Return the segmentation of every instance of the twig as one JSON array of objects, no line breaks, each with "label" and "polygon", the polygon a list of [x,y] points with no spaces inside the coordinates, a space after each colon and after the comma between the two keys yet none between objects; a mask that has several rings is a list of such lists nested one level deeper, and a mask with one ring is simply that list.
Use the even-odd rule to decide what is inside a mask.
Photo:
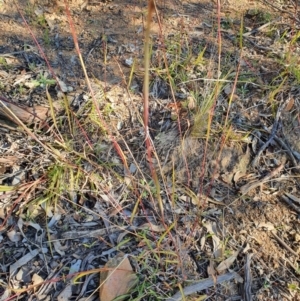
[{"label": "twig", "polygon": [[[290,159],[294,168],[298,171],[299,169],[299,165],[297,162],[298,159],[300,162],[300,158],[298,154],[292,150],[290,146],[281,138],[276,135],[274,137],[275,142],[279,144],[286,152]],[[271,132],[266,128],[264,128],[264,131],[269,134],[271,134]]]},{"label": "twig", "polygon": [[274,8],[275,9],[276,9],[282,13],[288,14],[290,17],[299,23],[300,23],[300,19],[296,17],[295,16],[295,15],[286,10],[284,10],[280,8],[266,0],[264,0],[260,2],[266,3],[270,6]]},{"label": "twig", "polygon": [[284,168],[284,162],[275,169],[269,173],[269,174],[264,177],[263,178],[251,183],[249,183],[245,185],[240,188],[240,191],[242,194],[243,195],[247,194],[249,191],[255,188],[268,181],[277,174]]},{"label": "twig", "polygon": [[252,295],[251,291],[252,279],[251,269],[250,267],[252,256],[255,254],[247,254],[246,259],[246,263],[244,268],[245,272],[245,278],[243,296],[244,294],[244,300],[247,301],[252,301]]},{"label": "twig", "polygon": [[[107,228],[103,228],[105,229],[88,230],[84,230],[80,231],[76,230],[74,231],[70,231],[62,233],[62,238],[65,239],[77,239],[83,237],[98,237],[103,236],[107,234]],[[109,229],[111,234],[117,231],[123,231],[129,228],[127,227],[112,227]]]},{"label": "twig", "polygon": [[295,211],[300,214],[300,208],[299,208],[287,197],[283,195],[280,197]]},{"label": "twig", "polygon": [[185,297],[192,294],[198,292],[196,291],[201,291],[217,284],[221,283],[225,281],[229,281],[236,278],[240,278],[240,277],[236,272],[232,272],[216,277],[218,278],[213,278],[211,277],[201,281],[197,283],[184,288],[182,292],[180,291],[175,294],[171,297],[165,300],[168,301],[177,301],[184,300],[184,296]]},{"label": "twig", "polygon": [[278,129],[279,122],[282,109],[283,109],[283,105],[281,105],[278,110],[276,114],[275,120],[273,125],[271,133],[269,138],[265,143],[259,150],[252,162],[252,166],[255,167],[257,166],[259,159],[264,150],[267,148],[274,138]]},{"label": "twig", "polygon": [[278,18],[274,20],[264,24],[261,26],[250,31],[243,34],[243,37],[246,37],[258,32],[259,32],[266,27],[277,22],[280,19]]},{"label": "twig", "polygon": [[298,204],[299,206],[300,204],[300,199],[289,193],[285,192],[285,195],[293,201],[293,202]]},{"label": "twig", "polygon": [[279,243],[284,247],[291,253],[297,257],[298,259],[299,255],[292,249],[277,235],[274,230],[270,232],[272,233],[272,234]]},{"label": "twig", "polygon": [[25,50],[18,51],[7,53],[0,53],[0,57],[8,57],[15,58],[14,54],[15,55],[22,54],[28,52],[33,52],[33,50],[31,49],[23,49]]},{"label": "twig", "polygon": [[257,44],[248,37],[246,36],[247,37],[243,37],[255,47],[263,51],[269,51],[274,52],[274,49],[270,47],[259,45]]},{"label": "twig", "polygon": [[[299,170],[299,166],[295,158],[295,156],[293,150],[280,138],[276,135],[275,135],[274,139],[287,153],[291,161],[293,166],[298,170]],[[299,158],[297,157],[296,157],[297,159]]]}]

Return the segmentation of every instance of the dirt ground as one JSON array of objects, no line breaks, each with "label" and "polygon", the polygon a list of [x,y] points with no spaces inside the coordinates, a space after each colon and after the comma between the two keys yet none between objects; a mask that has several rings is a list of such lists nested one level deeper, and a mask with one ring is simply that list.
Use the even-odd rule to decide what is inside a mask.
[{"label": "dirt ground", "polygon": [[[46,176],[53,161],[49,152],[2,114],[0,125],[0,177],[1,181],[0,216],[0,243],[1,253],[0,300],[99,300],[96,290],[99,285],[98,274],[86,276],[80,284],[72,285],[60,277],[69,275],[72,269],[77,273],[102,267],[117,250],[132,255],[134,270],[148,289],[135,291],[129,300],[167,300],[179,290],[178,283],[187,286],[192,281],[218,276],[217,268],[220,263],[228,264],[225,258],[233,259],[229,267],[220,271],[219,275],[236,272],[239,278],[195,292],[189,300],[300,300],[299,267],[300,243],[300,94],[299,39],[300,17],[296,1],[267,1],[233,0],[221,1],[221,52],[222,87],[216,101],[208,148],[205,152],[208,111],[197,121],[191,101],[193,95],[200,95],[199,100],[210,98],[218,69],[217,11],[215,1],[191,0],[156,0],[161,24],[155,14],[151,30],[152,50],[151,71],[150,133],[155,145],[160,164],[154,166],[165,175],[163,197],[167,199],[176,182],[177,208],[165,201],[166,223],[177,225],[170,231],[180,242],[183,263],[171,265],[175,242],[160,242],[168,260],[160,262],[152,254],[147,262],[151,269],[140,259],[155,250],[143,238],[117,248],[126,235],[139,232],[145,220],[159,223],[143,196],[141,213],[132,224],[120,217],[120,205],[124,216],[134,211],[135,197],[113,178],[115,174],[124,176],[122,167],[102,131],[88,124],[85,132],[95,149],[87,164],[110,161],[117,164],[112,174],[104,173],[98,179],[103,194],[96,194],[84,187],[84,202],[77,193],[65,195],[66,187],[60,188],[61,197],[56,205],[49,208],[40,199],[46,180]],[[77,35],[79,48],[96,96],[104,90],[106,102],[99,104],[114,136],[123,148],[133,170],[140,169],[147,175],[142,121],[144,37],[148,1],[135,0],[105,1],[74,0],[68,2]],[[59,101],[63,91],[80,122],[88,115],[85,106],[90,94],[72,36],[64,1],[30,0],[9,1],[1,0],[0,8],[0,95],[14,104],[28,109],[48,105],[46,86],[53,101]],[[172,94],[160,53],[173,46],[179,47],[179,56],[196,57],[204,49],[203,60],[209,63],[192,67],[192,63],[174,67],[175,104],[180,107],[181,125],[174,116]],[[42,142],[58,145],[54,137],[36,124],[28,125]],[[88,145],[78,130],[72,138],[77,152],[85,153]],[[224,143],[222,133],[227,112],[230,126]],[[230,99],[237,67],[240,74],[238,87]],[[108,228],[106,223],[119,226],[119,232],[96,232]],[[22,185],[18,192],[4,191],[3,186],[11,187]],[[108,206],[110,195],[119,200],[117,206]],[[33,289],[27,287],[42,280],[46,283]],[[61,154],[65,158],[76,156],[63,149]],[[169,56],[170,69],[177,54]],[[242,26],[243,48],[239,47]],[[54,73],[60,84],[52,83]],[[181,109],[187,101],[190,110]],[[68,113],[60,115],[63,124]],[[161,237],[152,229],[157,240]],[[33,35],[41,48],[37,47]]]}]

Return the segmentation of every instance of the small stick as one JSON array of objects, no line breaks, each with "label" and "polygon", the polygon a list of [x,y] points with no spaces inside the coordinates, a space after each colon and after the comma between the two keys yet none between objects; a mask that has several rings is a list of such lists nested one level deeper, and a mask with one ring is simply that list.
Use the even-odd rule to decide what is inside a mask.
[{"label": "small stick", "polygon": [[259,159],[264,150],[267,148],[274,138],[278,129],[279,122],[282,109],[283,109],[283,105],[282,107],[281,105],[276,114],[275,121],[273,125],[271,133],[269,138],[265,143],[259,150],[252,162],[252,166],[255,167],[257,166]]},{"label": "small stick", "polygon": [[299,208],[287,197],[283,195],[280,197],[295,211],[300,214],[300,208]]},{"label": "small stick", "polygon": [[280,143],[280,146],[284,148],[284,149],[287,153],[287,154],[290,158],[294,167],[298,169],[299,167],[294,154],[290,147],[281,139],[277,136],[275,135],[274,139],[279,145]]},{"label": "small stick", "polygon": [[251,269],[250,267],[252,256],[255,254],[247,254],[246,259],[246,263],[244,268],[245,272],[244,289],[243,293],[245,301],[252,301],[252,295],[251,291],[252,279]]},{"label": "small stick", "polygon": [[299,255],[284,242],[275,232],[276,231],[271,231],[272,234],[279,243],[284,247],[291,253],[297,257],[297,259]]},{"label": "small stick", "polygon": [[[253,161],[252,162],[252,166],[255,167],[257,166],[259,159],[259,158],[263,152],[269,145],[276,136],[276,132],[278,131],[280,118],[282,111],[286,106],[289,100],[290,100],[288,97],[287,99],[283,101],[283,102],[279,107],[276,114],[275,119],[270,136],[266,143],[262,146],[256,155]],[[268,133],[268,129],[263,129],[266,130]]]},{"label": "small stick", "polygon": [[243,37],[246,37],[261,31],[261,30],[270,25],[276,23],[279,19],[278,17],[277,19],[264,24],[261,26],[250,31],[243,34]]},{"label": "small stick", "polygon": [[242,194],[243,195],[247,194],[249,191],[255,188],[268,181],[273,177],[279,173],[284,167],[284,162],[275,169],[269,173],[269,174],[264,177],[263,178],[251,183],[249,183],[245,185],[240,188],[240,191]]},{"label": "small stick", "polygon": [[10,57],[15,58],[15,56],[13,55],[22,54],[26,52],[34,52],[30,49],[26,50],[17,51],[8,53],[2,53],[1,52],[0,57]]}]

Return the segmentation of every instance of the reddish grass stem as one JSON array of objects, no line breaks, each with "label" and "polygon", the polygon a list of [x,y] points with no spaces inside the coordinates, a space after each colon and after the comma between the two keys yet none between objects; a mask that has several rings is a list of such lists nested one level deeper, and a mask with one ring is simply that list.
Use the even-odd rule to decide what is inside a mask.
[{"label": "reddish grass stem", "polygon": [[152,141],[150,136],[149,129],[149,76],[150,56],[150,52],[149,48],[150,44],[150,30],[152,18],[153,13],[155,9],[154,0],[148,0],[148,12],[145,35],[145,43],[144,47],[145,49],[144,54],[145,52],[144,63],[145,68],[144,83],[143,95],[144,105],[144,123],[145,139],[147,158],[152,178],[154,182],[156,189],[156,197],[158,201],[158,204],[161,215],[162,220],[164,220],[164,210],[163,205],[160,194],[160,186],[158,177],[152,162],[152,152],[156,150],[154,150]]},{"label": "reddish grass stem", "polygon": [[123,163],[126,170],[129,174],[129,170],[126,158],[120,146],[113,135],[112,134],[107,124],[103,118],[97,101],[96,100],[86,69],[83,60],[79,46],[74,24],[71,16],[67,0],[64,0],[66,12],[71,30],[72,35],[76,51],[78,55],[79,59],[81,63],[82,69],[84,73],[87,85],[91,94],[92,100],[100,120],[102,126],[108,134],[109,138],[113,145],[117,153],[121,159]]}]

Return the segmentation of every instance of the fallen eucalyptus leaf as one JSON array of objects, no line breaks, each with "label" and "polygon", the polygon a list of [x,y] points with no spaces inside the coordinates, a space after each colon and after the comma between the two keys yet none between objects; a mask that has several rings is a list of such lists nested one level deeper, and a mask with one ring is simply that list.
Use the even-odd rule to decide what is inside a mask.
[{"label": "fallen eucalyptus leaf", "polygon": [[230,256],[226,259],[220,263],[216,269],[218,272],[219,273],[220,273],[225,270],[227,269],[233,264],[237,257],[240,251],[241,250],[238,250],[235,252]]},{"label": "fallen eucalyptus leaf", "polygon": [[211,236],[213,244],[214,256],[217,260],[217,258],[221,258],[223,253],[222,247],[222,243],[218,236],[217,237],[216,224],[211,222],[212,221],[206,221],[204,222],[203,223],[204,227],[206,228],[208,232]]},{"label": "fallen eucalyptus leaf", "polygon": [[101,301],[113,301],[117,296],[119,301],[126,299],[120,296],[127,294],[137,283],[138,279],[136,275],[133,271],[130,263],[127,256],[123,254],[119,254],[107,262],[104,269],[107,269],[100,273],[100,283],[101,283],[99,295]]},{"label": "fallen eucalyptus leaf", "polygon": [[9,270],[10,275],[13,275],[17,269],[28,263],[31,260],[37,255],[40,253],[47,253],[48,251],[48,249],[44,248],[40,249],[36,249],[32,251],[31,251],[22,257],[13,264],[10,267],[10,272]]}]

